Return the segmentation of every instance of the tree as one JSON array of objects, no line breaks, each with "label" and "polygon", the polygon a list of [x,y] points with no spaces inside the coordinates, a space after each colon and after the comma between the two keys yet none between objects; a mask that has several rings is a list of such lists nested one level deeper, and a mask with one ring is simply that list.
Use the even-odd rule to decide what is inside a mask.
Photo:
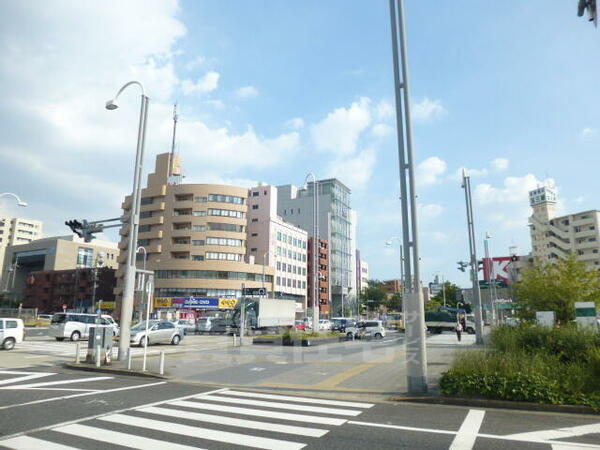
[{"label": "tree", "polygon": [[384,283],[380,281],[376,280],[368,280],[368,287],[362,290],[361,299],[362,303],[367,305],[368,310],[373,310],[378,309],[380,305],[384,303],[387,298],[386,292],[384,288]]},{"label": "tree", "polygon": [[451,281],[445,281],[444,286],[444,290],[438,293],[429,300],[434,301],[440,304],[440,305],[444,305],[444,295],[445,293],[446,306],[456,307],[457,303],[461,301],[461,292],[459,286],[450,282]]},{"label": "tree", "polygon": [[600,307],[600,279],[596,271],[587,271],[584,263],[576,259],[575,255],[571,254],[566,258],[551,265],[537,260],[533,266],[524,271],[522,281],[516,283],[515,289],[518,303],[520,307],[519,316],[524,319],[530,320],[535,319],[535,311],[555,311],[558,324],[565,324],[575,319],[575,302],[582,301],[591,301]]},{"label": "tree", "polygon": [[398,293],[396,293],[391,296],[385,300],[384,305],[387,309],[389,311],[397,311],[401,312],[402,310],[402,296]]}]

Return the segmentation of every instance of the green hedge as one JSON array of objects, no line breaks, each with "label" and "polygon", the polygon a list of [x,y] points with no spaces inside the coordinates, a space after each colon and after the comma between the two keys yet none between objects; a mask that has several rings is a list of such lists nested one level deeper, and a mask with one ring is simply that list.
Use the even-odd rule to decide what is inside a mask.
[{"label": "green hedge", "polygon": [[440,383],[441,392],[446,395],[475,396],[494,399],[537,402],[542,403],[587,405],[600,410],[600,338],[597,334],[571,327],[551,329],[528,326],[519,327],[499,327],[493,331],[490,351],[472,351],[460,354],[456,357],[449,371],[443,374]]}]

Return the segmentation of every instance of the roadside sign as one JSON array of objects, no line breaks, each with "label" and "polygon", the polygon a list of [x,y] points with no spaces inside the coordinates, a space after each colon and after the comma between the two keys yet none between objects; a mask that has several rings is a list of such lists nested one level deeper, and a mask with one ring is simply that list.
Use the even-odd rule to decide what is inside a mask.
[{"label": "roadside sign", "polygon": [[242,291],[242,295],[247,296],[266,296],[266,288],[244,288]]}]

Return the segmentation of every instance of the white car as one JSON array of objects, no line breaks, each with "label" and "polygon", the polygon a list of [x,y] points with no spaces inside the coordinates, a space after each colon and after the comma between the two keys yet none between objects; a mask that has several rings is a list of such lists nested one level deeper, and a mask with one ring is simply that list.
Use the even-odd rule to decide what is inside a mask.
[{"label": "white car", "polygon": [[319,322],[319,330],[324,330],[328,331],[332,329],[332,322],[327,319],[320,319]]},{"label": "white car", "polygon": [[58,342],[68,338],[72,341],[77,341],[83,338],[89,337],[90,329],[98,326],[111,328],[114,336],[119,336],[119,328],[110,315],[102,315],[98,318],[98,314],[70,313],[55,313],[52,318],[48,332],[49,337],[54,337]]},{"label": "white car", "polygon": [[148,332],[146,336],[146,322],[144,321],[137,324],[131,328],[131,334],[130,341],[131,345],[135,345],[142,346],[160,343],[165,343],[174,345],[178,345],[181,341],[183,337],[183,331],[172,322],[166,321],[150,320],[148,324]]},{"label": "white car", "polygon": [[7,350],[12,350],[17,343],[21,343],[24,338],[24,324],[21,319],[13,318],[0,318],[0,348]]},{"label": "white car", "polygon": [[348,338],[360,339],[367,338],[383,339],[386,333],[382,321],[378,320],[370,320],[359,322],[353,327],[347,327],[345,331]]}]

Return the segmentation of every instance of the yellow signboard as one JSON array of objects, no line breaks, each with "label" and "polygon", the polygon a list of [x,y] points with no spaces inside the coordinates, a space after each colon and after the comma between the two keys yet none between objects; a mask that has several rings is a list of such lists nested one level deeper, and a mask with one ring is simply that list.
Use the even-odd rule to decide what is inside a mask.
[{"label": "yellow signboard", "polygon": [[238,300],[234,298],[219,298],[219,309],[231,309],[235,308],[236,305]]},{"label": "yellow signboard", "polygon": [[116,302],[112,301],[113,302],[99,301],[96,304],[96,308],[107,309],[115,309],[116,305]]},{"label": "yellow signboard", "polygon": [[154,307],[170,308],[172,305],[172,297],[155,297],[154,300]]}]

